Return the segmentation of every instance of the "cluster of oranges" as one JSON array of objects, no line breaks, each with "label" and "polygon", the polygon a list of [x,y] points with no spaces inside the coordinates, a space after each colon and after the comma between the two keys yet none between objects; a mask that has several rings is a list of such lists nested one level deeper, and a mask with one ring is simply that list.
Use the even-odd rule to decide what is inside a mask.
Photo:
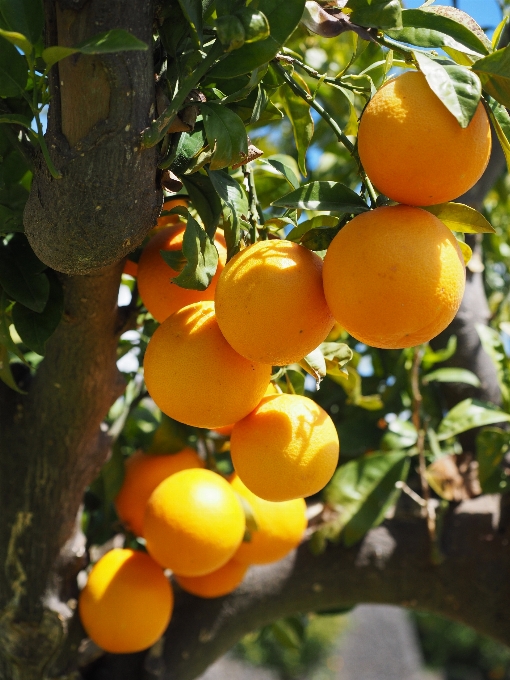
[{"label": "cluster of oranges", "polygon": [[[409,72],[385,84],[366,107],[359,127],[358,150],[365,171],[380,191],[400,205],[379,207],[356,216],[335,236],[324,258],[295,243],[277,238],[254,243],[226,262],[225,240],[219,231],[214,239],[220,257],[217,272],[206,291],[185,290],[169,281],[178,274],[165,263],[159,251],[180,251],[185,227],[176,215],[166,218],[142,253],[136,273],[140,294],[147,309],[160,324],[147,346],[144,365],[146,387],[157,406],[172,419],[197,427],[231,432],[230,450],[236,474],[231,481],[205,468],[192,449],[170,456],[136,455],[129,461],[124,485],[116,501],[118,514],[131,531],[144,538],[149,555],[126,550],[111,551],[95,565],[80,599],[80,613],[86,630],[99,645],[115,653],[146,648],[159,637],[170,619],[173,597],[163,569],[171,569],[182,588],[202,597],[218,597],[237,587],[249,565],[279,559],[300,542],[306,523],[304,498],[319,491],[329,481],[338,463],[339,441],[333,422],[321,407],[307,397],[279,393],[269,386],[272,368],[298,362],[326,338],[335,320],[358,340],[379,348],[403,348],[427,342],[449,324],[460,306],[465,282],[465,262],[455,237],[439,219],[421,207],[452,200],[469,189],[482,174],[491,152],[489,121],[481,103],[468,127],[462,128],[429,87],[422,73]],[[109,623],[114,610],[130,629],[125,635]],[[255,526],[246,533],[246,516],[253,518]]]}]

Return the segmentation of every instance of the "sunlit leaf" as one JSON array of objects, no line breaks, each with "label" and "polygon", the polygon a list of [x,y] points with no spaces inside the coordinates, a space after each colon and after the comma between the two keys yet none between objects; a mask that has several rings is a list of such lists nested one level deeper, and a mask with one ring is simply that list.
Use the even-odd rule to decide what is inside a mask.
[{"label": "sunlit leaf", "polygon": [[483,89],[495,99],[506,107],[510,107],[510,46],[507,46],[478,61],[473,65],[473,69],[479,77],[482,83]]},{"label": "sunlit leaf", "polygon": [[463,383],[478,387],[480,386],[480,380],[474,373],[466,369],[460,368],[452,368],[446,367],[444,368],[440,368],[423,376],[423,382],[426,384],[433,381],[452,383]]},{"label": "sunlit leaf", "polygon": [[245,126],[239,116],[226,107],[214,102],[210,102],[201,106],[206,135],[209,145],[213,151],[210,166],[210,170],[217,170],[235,164],[248,154],[248,144]]},{"label": "sunlit leaf", "polygon": [[438,440],[442,441],[466,431],[477,427],[510,421],[510,415],[489,404],[469,398],[462,401],[451,409],[441,422],[438,429]]},{"label": "sunlit leaf", "polygon": [[209,286],[210,282],[216,271],[218,260],[218,252],[213,242],[208,235],[193,218],[189,216],[183,238],[183,254],[186,259],[186,263],[179,275],[171,280],[176,284],[184,288],[198,290],[204,290]]},{"label": "sunlit leaf", "polygon": [[469,206],[460,203],[451,202],[447,203],[439,204],[424,207],[424,209],[438,217],[447,227],[453,231],[467,233],[495,233],[495,230],[485,217],[481,213]]},{"label": "sunlit leaf", "polygon": [[274,201],[272,205],[281,207],[300,208],[310,210],[314,210],[329,211],[344,214],[357,214],[370,210],[365,201],[356,193],[341,183],[321,181],[317,181],[303,185],[298,189]]}]

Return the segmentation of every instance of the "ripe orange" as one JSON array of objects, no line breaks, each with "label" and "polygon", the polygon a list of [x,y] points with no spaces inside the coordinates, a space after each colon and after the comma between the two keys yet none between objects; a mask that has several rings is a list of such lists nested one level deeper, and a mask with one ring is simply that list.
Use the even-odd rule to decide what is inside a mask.
[{"label": "ripe orange", "polygon": [[133,277],[131,278],[135,278],[137,277],[138,269],[138,263],[134,262],[133,260],[127,259],[126,260],[124,265],[123,274]]},{"label": "ripe orange", "polygon": [[430,213],[419,208],[401,205],[392,207],[383,207],[357,216],[340,231],[330,245],[324,263],[324,289],[328,303],[337,321],[356,339],[371,346],[389,349],[395,349],[413,346],[426,342],[440,333],[453,319],[461,303],[465,284],[465,267],[462,255],[454,235],[440,220]]},{"label": "ripe orange", "polygon": [[166,478],[179,471],[192,468],[203,468],[204,464],[195,451],[189,447],[175,454],[161,455],[149,455],[138,452],[131,456],[125,463],[125,474],[122,486],[115,500],[115,506],[117,513],[124,524],[137,536],[143,536],[143,519],[147,502],[154,489]]},{"label": "ripe orange", "polygon": [[82,623],[88,635],[100,648],[112,653],[130,653],[140,651],[153,645],[163,633],[169,623],[173,607],[173,595],[171,587],[160,566],[147,554],[127,549],[114,549],[107,553],[95,564],[79,597],[79,612]]},{"label": "ripe orange", "polygon": [[243,541],[235,555],[236,560],[247,565],[252,564],[263,564],[273,562],[281,559],[300,544],[307,525],[306,508],[306,502],[301,498],[279,502],[272,502],[261,499],[250,491],[236,474],[231,481],[232,488],[243,498],[247,500],[258,528],[250,532],[251,536],[249,541]]},{"label": "ripe orange", "polygon": [[[219,434],[225,437],[229,437],[231,435],[234,425],[235,424],[230,425],[212,429]],[[263,396],[269,396],[274,394],[278,394],[280,393],[274,383],[270,382]]]},{"label": "ripe orange", "polygon": [[204,301],[181,309],[170,317],[156,330],[147,347],[144,363],[146,386],[151,396],[160,409],[173,419],[196,427],[213,428],[228,425],[244,417],[258,404],[266,389],[271,375],[271,365],[253,363],[235,352],[222,335],[216,321],[213,302]]},{"label": "ripe orange", "polygon": [[409,71],[388,82],[375,95],[364,110],[358,131],[358,149],[360,158],[366,172],[379,191],[398,202],[411,205],[430,205],[450,201],[460,196],[472,187],[480,177],[487,166],[491,149],[491,135],[488,117],[481,102],[468,128],[461,128],[458,122],[430,88],[422,72]]},{"label": "ripe orange", "polygon": [[[189,202],[186,197],[179,197],[170,199],[164,202],[162,210],[167,212],[179,206],[187,208]],[[158,218],[157,223],[157,227],[161,227],[165,226],[169,224],[174,224],[180,222],[180,215],[176,213],[172,215],[162,215]]]},{"label": "ripe orange", "polygon": [[182,576],[200,576],[218,569],[231,559],[242,541],[245,529],[245,516],[241,505],[229,483],[219,475],[209,470],[190,469],[176,473],[162,482],[151,495],[147,505],[144,521],[144,533],[148,552],[158,563]]},{"label": "ripe orange", "polygon": [[269,501],[284,501],[309,496],[321,490],[331,478],[336,468],[339,452],[339,439],[334,425],[328,414],[317,404],[307,397],[287,394],[280,394],[264,398],[254,410],[235,425],[231,437],[231,456],[234,467],[241,480],[256,496]]},{"label": "ripe orange", "polygon": [[206,290],[201,291],[182,288],[178,285],[171,282],[171,278],[178,276],[178,272],[173,269],[166,263],[161,255],[160,251],[176,251],[181,250],[183,237],[186,225],[179,221],[178,223],[158,230],[151,239],[143,250],[139,260],[137,277],[140,296],[146,308],[158,322],[162,322],[177,310],[190,304],[203,300],[213,300],[217,282],[226,260],[226,251],[224,239],[221,233],[216,234],[215,243],[219,256],[217,271]]},{"label": "ripe orange", "polygon": [[175,575],[175,580],[184,591],[203,598],[214,598],[223,596],[233,591],[239,586],[243,579],[248,568],[248,564],[243,564],[232,558],[230,561],[218,569],[202,576],[190,577]]},{"label": "ripe orange", "polygon": [[218,280],[215,297],[216,313],[221,332],[236,351],[253,361],[275,365],[283,365],[297,362],[314,349],[325,339],[334,322],[325,300],[322,285],[322,260],[318,255],[300,245],[284,240],[269,240],[256,243],[237,254],[225,267]]}]

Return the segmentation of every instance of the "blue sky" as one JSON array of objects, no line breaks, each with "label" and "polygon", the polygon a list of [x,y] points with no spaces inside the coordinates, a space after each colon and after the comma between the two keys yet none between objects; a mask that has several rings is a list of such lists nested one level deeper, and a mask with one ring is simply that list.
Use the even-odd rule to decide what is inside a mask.
[{"label": "blue sky", "polygon": [[[502,17],[500,8],[496,0],[458,0],[457,5],[458,9],[465,11],[469,14],[485,29],[494,29],[501,20]],[[423,0],[405,0],[405,4],[406,8],[416,8],[423,4]],[[453,5],[452,0],[438,0],[437,4],[446,5]]]}]

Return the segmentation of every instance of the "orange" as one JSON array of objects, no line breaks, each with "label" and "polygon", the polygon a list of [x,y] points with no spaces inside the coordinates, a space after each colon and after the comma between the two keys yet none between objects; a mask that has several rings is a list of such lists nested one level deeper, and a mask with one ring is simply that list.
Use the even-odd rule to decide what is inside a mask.
[{"label": "orange", "polygon": [[115,500],[116,511],[125,526],[137,536],[143,536],[143,519],[147,502],[154,489],[165,479],[176,472],[184,469],[205,467],[195,450],[187,448],[178,453],[165,455],[149,455],[138,452],[131,456],[125,463],[125,474],[122,486]]},{"label": "orange", "polygon": [[214,598],[223,596],[233,591],[239,586],[243,579],[248,568],[248,564],[242,564],[235,559],[232,559],[217,570],[209,573],[202,576],[188,577],[176,575],[175,579],[181,588],[191,594],[204,598]]},{"label": "orange", "polygon": [[284,240],[269,240],[256,243],[237,254],[225,267],[218,280],[215,297],[216,313],[221,332],[236,351],[252,361],[281,365],[297,362],[314,349],[325,339],[334,322],[325,300],[322,284],[322,260],[318,255],[300,245]]},{"label": "orange", "polygon": [[257,526],[256,530],[250,531],[250,540],[242,542],[235,556],[236,561],[246,564],[264,564],[280,560],[300,544],[307,525],[306,508],[306,503],[303,498],[299,498],[280,502],[272,502],[261,499],[251,492],[243,483],[237,475],[231,481],[232,488],[244,499],[248,502]]},{"label": "orange", "polygon": [[482,175],[489,160],[491,148],[491,135],[488,117],[481,102],[467,128],[463,128],[430,88],[422,72],[409,71],[390,81],[379,90],[367,105],[361,118],[358,135],[358,149],[360,158],[366,172],[379,191],[396,201],[411,205],[430,205],[450,201],[460,196],[472,187]]},{"label": "orange", "polygon": [[[185,197],[180,197],[178,198],[173,198],[165,201],[162,207],[162,211],[170,211],[174,208],[180,206],[188,209],[188,199]],[[157,222],[157,226],[160,227],[180,222],[181,217],[178,213],[171,215],[162,215],[158,218]]]},{"label": "orange", "polygon": [[151,495],[147,505],[144,521],[144,534],[148,552],[158,563],[182,576],[200,576],[220,568],[231,559],[242,541],[245,529],[245,516],[241,505],[230,485],[223,477],[209,470],[199,469],[190,469],[176,473],[162,482]]},{"label": "orange", "polygon": [[[231,434],[234,426],[234,424],[230,424],[232,425],[225,426],[218,428],[214,428],[213,432],[214,431],[221,435],[228,438]],[[278,388],[277,388],[272,381],[268,386],[263,396],[269,396],[273,394],[279,394]]]},{"label": "orange", "polygon": [[215,274],[206,290],[201,291],[182,288],[178,285],[171,282],[171,279],[178,276],[178,272],[173,269],[166,263],[161,255],[160,251],[177,251],[182,249],[182,241],[186,226],[183,222],[178,223],[158,230],[151,239],[143,250],[139,260],[137,277],[140,296],[146,308],[158,322],[162,322],[173,313],[183,307],[202,300],[213,300],[217,282],[226,260],[226,251],[222,234],[218,233],[215,238],[215,243],[219,256],[218,266]]},{"label": "orange", "polygon": [[127,258],[124,265],[123,274],[133,277],[131,278],[135,278],[137,277],[138,269],[138,264],[132,260],[128,259]]},{"label": "orange", "polygon": [[440,220],[430,213],[419,208],[400,205],[392,207],[383,207],[358,215],[339,232],[328,248],[324,265],[324,289],[328,303],[337,321],[356,339],[370,346],[389,349],[395,349],[419,345],[438,335],[453,319],[461,303],[465,284],[465,269],[464,260],[454,235]]},{"label": "orange", "polygon": [[232,461],[236,472],[248,489],[257,496],[267,501],[284,501],[309,496],[321,490],[331,478],[336,468],[339,452],[339,438],[330,416],[317,404],[305,396],[281,394],[264,398],[252,412],[234,426],[230,444]]},{"label": "orange", "polygon": [[214,302],[203,301],[183,308],[170,317],[156,330],[147,347],[144,363],[146,387],[159,408],[171,418],[195,427],[210,428],[221,427],[237,421],[246,415],[258,404],[266,389],[271,375],[271,366],[252,362],[239,355],[226,341],[219,329],[214,312]]},{"label": "orange", "polygon": [[90,573],[86,584],[79,597],[79,612],[82,623],[89,637],[101,648],[110,653],[130,653],[140,651],[153,645],[162,635],[170,620],[173,607],[173,595],[171,587],[160,566],[148,554],[126,549],[113,549],[107,553],[95,564]]}]

